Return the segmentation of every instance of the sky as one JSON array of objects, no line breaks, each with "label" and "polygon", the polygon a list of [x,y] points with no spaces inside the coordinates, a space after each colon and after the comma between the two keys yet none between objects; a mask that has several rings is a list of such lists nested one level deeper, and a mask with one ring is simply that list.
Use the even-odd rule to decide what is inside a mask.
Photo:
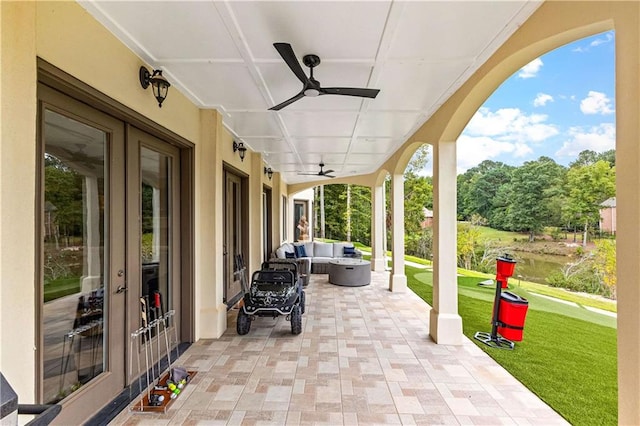
[{"label": "sky", "polygon": [[499,161],[510,165],[519,166],[526,161],[535,160],[542,156],[553,158],[558,164],[569,165],[583,149],[601,152],[615,148],[615,72],[614,31],[609,31],[571,43],[550,52],[532,61],[510,77],[491,95],[473,117],[457,141],[458,173],[462,173],[485,160]]}]

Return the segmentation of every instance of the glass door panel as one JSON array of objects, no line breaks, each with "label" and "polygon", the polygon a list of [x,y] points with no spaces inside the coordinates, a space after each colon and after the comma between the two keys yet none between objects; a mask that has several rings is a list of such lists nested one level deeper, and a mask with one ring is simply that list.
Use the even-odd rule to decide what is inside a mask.
[{"label": "glass door panel", "polygon": [[44,294],[43,320],[44,326],[44,403],[58,402],[103,372],[105,365],[105,311],[104,307],[105,269],[105,217],[106,165],[107,133],[96,129],[47,109],[45,113],[44,194],[44,232],[43,236]]},{"label": "glass door panel", "polygon": [[[172,159],[168,156],[145,147],[140,149],[141,174],[140,199],[141,211],[141,227],[140,231],[141,251],[140,255],[142,276],[141,296],[147,309],[146,316],[149,323],[161,316],[166,312],[169,306],[173,306],[172,299],[172,289],[170,283],[172,268],[170,260],[172,255],[171,251],[172,195],[170,190],[172,186]],[[152,336],[156,330],[152,328]]]}]

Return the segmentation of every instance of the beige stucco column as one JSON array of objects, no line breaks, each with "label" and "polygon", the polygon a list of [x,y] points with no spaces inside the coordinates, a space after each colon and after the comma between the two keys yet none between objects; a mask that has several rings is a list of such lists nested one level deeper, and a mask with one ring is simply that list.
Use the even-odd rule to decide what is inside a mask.
[{"label": "beige stucco column", "polygon": [[263,234],[262,230],[263,218],[262,200],[264,167],[261,154],[256,152],[251,152],[250,156],[251,166],[251,173],[249,177],[249,206],[248,210],[249,230],[248,242],[249,246],[249,257],[245,256],[245,262],[247,262],[248,271],[254,271],[259,269],[262,262],[262,242]]},{"label": "beige stucco column", "polygon": [[202,110],[200,114],[201,122],[201,142],[196,147],[195,196],[195,222],[197,226],[194,233],[195,245],[195,324],[195,338],[219,338],[227,328],[226,319],[226,306],[223,302],[224,281],[223,276],[223,207],[224,180],[222,164],[222,138],[223,128],[221,116],[214,110]]},{"label": "beige stucco column", "polygon": [[390,276],[390,281],[389,290],[396,292],[401,292],[406,290],[407,286],[407,279],[405,274],[404,247],[404,178],[403,174],[397,173],[392,175],[391,187],[392,247],[392,272]]},{"label": "beige stucco column", "polygon": [[457,255],[456,184],[456,142],[440,142],[433,146],[434,217],[433,228],[434,239],[433,244],[434,257],[433,268],[433,305],[430,315],[430,335],[435,342],[441,344],[462,344],[462,320],[458,313],[457,286],[457,266],[456,261]]},{"label": "beige stucco column", "polygon": [[618,341],[618,420],[621,425],[640,425],[640,288],[637,281],[640,276],[640,199],[639,193],[640,183],[640,120],[640,80],[638,74],[640,59],[639,43],[640,39],[640,8],[636,7],[634,13],[629,13],[615,22],[616,36],[616,124],[617,220],[619,232],[617,234],[617,285],[618,315],[617,319]]},{"label": "beige stucco column", "polygon": [[2,65],[0,69],[0,140],[0,284],[2,288],[0,295],[0,370],[19,396],[21,403],[35,403],[35,382],[36,314],[34,277],[37,271],[34,257],[36,233],[34,225],[35,215],[36,161],[36,115],[37,109],[36,86],[36,41],[35,36],[36,2],[0,2],[0,54]]},{"label": "beige stucco column", "polygon": [[384,271],[385,269],[384,237],[385,215],[385,211],[384,184],[382,185],[377,185],[372,187],[372,203],[371,236],[371,245],[372,249],[371,260],[371,267],[372,271]]}]

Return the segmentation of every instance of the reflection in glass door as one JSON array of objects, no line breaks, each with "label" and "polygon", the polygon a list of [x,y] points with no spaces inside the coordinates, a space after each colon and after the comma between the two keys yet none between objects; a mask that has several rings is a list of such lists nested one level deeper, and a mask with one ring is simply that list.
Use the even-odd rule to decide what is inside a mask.
[{"label": "reflection in glass door", "polygon": [[107,140],[105,132],[95,129],[51,111],[45,111],[45,140],[44,171],[45,189],[44,212],[44,335],[44,401],[50,403],[60,400],[104,371],[104,270],[105,266],[104,241],[105,156]]},{"label": "reflection in glass door", "polygon": [[[147,310],[146,319],[149,323],[166,313],[168,306],[172,306],[172,290],[169,284],[172,266],[170,262],[171,254],[171,215],[172,195],[170,190],[172,186],[172,159],[168,156],[145,147],[141,147],[140,152],[141,175],[140,198],[141,211],[140,230],[141,251],[140,255],[142,276],[141,283],[141,297]],[[151,329],[153,336],[156,330]]]}]

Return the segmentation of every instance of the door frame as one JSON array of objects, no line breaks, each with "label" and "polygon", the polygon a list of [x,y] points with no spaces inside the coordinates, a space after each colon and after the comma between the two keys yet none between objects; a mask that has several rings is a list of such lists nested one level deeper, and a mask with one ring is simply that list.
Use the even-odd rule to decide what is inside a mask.
[{"label": "door frame", "polygon": [[[180,316],[179,341],[191,343],[195,338],[195,318],[193,314],[195,305],[194,228],[195,147],[192,142],[164,127],[159,125],[143,115],[122,104],[42,59],[37,57],[38,83],[59,92],[68,97],[81,102],[98,111],[137,128],[180,149],[180,173],[179,177],[181,201],[180,208],[179,244],[181,249],[179,256],[180,267],[181,295],[178,315]],[[40,324],[43,320],[41,310],[42,297],[41,284],[41,268],[36,268],[34,284],[37,297],[34,300],[36,316],[35,320],[36,336],[41,336]],[[34,257],[37,265],[42,261],[40,240],[41,234],[42,219],[39,214],[34,222],[36,240]],[[34,384],[36,397],[41,401],[42,395],[40,389],[43,378],[42,359],[35,357],[35,380]],[[124,378],[128,376],[130,360],[125,356]],[[37,183],[42,182],[43,170],[38,162]],[[36,200],[36,212],[42,208],[41,201]],[[36,150],[36,155],[43,155],[43,147]],[[42,138],[38,125],[37,140]],[[91,385],[87,384],[87,391],[91,391]],[[125,346],[125,352],[130,349]]]},{"label": "door frame", "polygon": [[[180,168],[181,216],[180,231],[182,296],[181,301],[181,327],[179,331],[183,342],[193,342],[195,338],[195,316],[188,314],[194,311],[195,303],[195,268],[194,264],[195,248],[194,227],[195,219],[194,202],[195,180],[195,146],[191,141],[160,125],[140,113],[117,101],[53,65],[38,56],[37,60],[38,74],[38,82],[57,90],[70,97],[80,101],[177,147],[180,151]],[[37,236],[41,228],[36,228]]]},{"label": "door frame", "polygon": [[122,121],[86,105],[50,87],[38,84],[38,114],[37,151],[38,171],[36,208],[38,213],[36,217],[36,255],[37,263],[35,284],[37,349],[36,354],[36,398],[45,404],[44,367],[45,358],[44,301],[44,244],[42,238],[43,209],[45,196],[44,159],[46,144],[44,130],[45,112],[50,111],[104,132],[107,136],[104,161],[105,167],[105,220],[101,231],[105,231],[104,240],[103,276],[104,280],[103,318],[105,326],[102,333],[103,357],[102,371],[76,391],[66,396],[61,403],[64,408],[57,420],[61,422],[75,422],[91,414],[91,407],[99,407],[103,402],[102,395],[90,392],[94,389],[101,391],[120,391],[127,385],[127,347],[126,318],[118,312],[126,309],[126,295],[116,291],[117,287],[126,285],[125,280],[117,271],[126,269],[126,260],[124,254],[124,234],[125,213],[124,206],[114,202],[114,195],[125,191],[125,167],[119,159],[124,155],[126,139]]}]

